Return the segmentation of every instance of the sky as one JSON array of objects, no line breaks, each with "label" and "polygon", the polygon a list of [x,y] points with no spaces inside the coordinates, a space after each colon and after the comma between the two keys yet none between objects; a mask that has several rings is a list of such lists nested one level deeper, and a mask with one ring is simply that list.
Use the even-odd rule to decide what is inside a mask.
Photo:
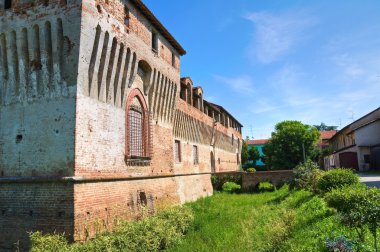
[{"label": "sky", "polygon": [[380,0],[353,1],[327,0],[312,1],[236,0],[232,1],[222,0],[145,0],[144,2],[185,49],[188,53],[181,58],[181,76],[191,76],[195,86],[203,86],[205,100],[224,106],[243,126],[243,136],[258,139],[270,137],[276,123],[286,120],[297,120],[310,125],[318,125],[322,122],[342,128],[348,124],[380,106]]}]

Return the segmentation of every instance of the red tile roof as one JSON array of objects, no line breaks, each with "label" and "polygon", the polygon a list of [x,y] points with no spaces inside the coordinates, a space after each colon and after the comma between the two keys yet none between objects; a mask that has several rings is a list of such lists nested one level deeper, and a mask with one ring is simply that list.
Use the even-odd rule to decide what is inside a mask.
[{"label": "red tile roof", "polygon": [[255,140],[248,140],[247,143],[249,145],[261,145],[265,144],[270,140],[268,139],[259,139]]},{"label": "red tile roof", "polygon": [[325,140],[327,140],[333,137],[337,132],[337,130],[333,130],[331,131],[321,131],[320,134],[320,139]]}]

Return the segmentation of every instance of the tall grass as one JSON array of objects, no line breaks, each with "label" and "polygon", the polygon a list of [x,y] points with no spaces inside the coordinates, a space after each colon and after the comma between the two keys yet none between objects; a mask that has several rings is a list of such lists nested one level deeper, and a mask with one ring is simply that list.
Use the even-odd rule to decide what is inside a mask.
[{"label": "tall grass", "polygon": [[[290,191],[287,186],[276,191],[258,194],[230,194],[218,193],[212,197],[203,199],[196,202],[188,204],[193,210],[195,218],[193,227],[190,228],[189,233],[176,246],[169,249],[169,251],[270,251],[311,251],[327,251],[326,242],[327,238],[334,239],[343,234],[350,239],[356,240],[355,234],[340,223],[334,210],[328,207],[323,199],[307,191]],[[361,251],[371,251],[365,249]]]}]

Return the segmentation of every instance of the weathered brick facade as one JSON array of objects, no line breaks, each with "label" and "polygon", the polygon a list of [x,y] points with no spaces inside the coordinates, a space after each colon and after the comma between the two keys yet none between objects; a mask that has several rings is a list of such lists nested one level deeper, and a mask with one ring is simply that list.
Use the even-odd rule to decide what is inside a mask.
[{"label": "weathered brick facade", "polygon": [[180,56],[184,55],[185,51],[140,0],[55,0],[43,1],[21,0],[0,0],[0,249],[9,249],[19,239],[23,248],[28,246],[27,231],[37,230],[63,232],[72,240],[85,240],[106,229],[111,229],[116,220],[139,217],[142,207],[146,207],[152,212],[170,205],[179,204],[212,194],[210,173],[238,170],[241,145],[241,124],[222,107],[203,100],[203,89],[194,86],[190,78],[180,78]]}]

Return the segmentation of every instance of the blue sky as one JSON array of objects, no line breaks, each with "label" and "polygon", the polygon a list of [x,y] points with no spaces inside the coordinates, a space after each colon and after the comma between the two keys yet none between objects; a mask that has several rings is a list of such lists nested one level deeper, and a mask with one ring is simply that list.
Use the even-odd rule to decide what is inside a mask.
[{"label": "blue sky", "polygon": [[354,1],[270,1],[236,0],[232,1],[220,0],[144,0],[146,4],[188,52],[181,60],[181,76],[190,76],[195,84],[203,86],[205,99],[221,105],[229,111],[244,125],[243,136],[252,136],[256,139],[269,137],[276,123],[285,120],[298,120],[308,124],[320,124],[321,122],[342,127],[380,106],[380,0]]}]

